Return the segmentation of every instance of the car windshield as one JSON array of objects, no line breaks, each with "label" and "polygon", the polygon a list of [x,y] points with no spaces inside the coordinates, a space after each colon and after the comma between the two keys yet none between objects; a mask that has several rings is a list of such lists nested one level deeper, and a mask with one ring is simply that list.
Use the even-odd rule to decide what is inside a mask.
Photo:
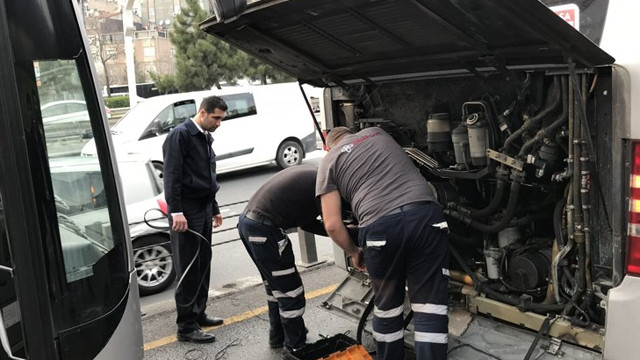
[{"label": "car windshield", "polygon": [[125,132],[135,128],[144,128],[147,124],[140,120],[147,118],[152,111],[154,107],[150,102],[143,102],[138,104],[129,110],[112,128],[112,133],[116,134]]}]

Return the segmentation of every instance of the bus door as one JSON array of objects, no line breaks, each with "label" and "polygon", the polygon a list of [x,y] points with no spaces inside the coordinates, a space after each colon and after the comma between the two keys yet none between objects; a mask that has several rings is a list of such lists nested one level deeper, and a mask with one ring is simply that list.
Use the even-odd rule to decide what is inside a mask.
[{"label": "bus door", "polygon": [[[0,1],[0,264],[0,341],[0,360],[12,358],[45,359],[141,359],[143,355],[140,313],[135,273],[130,255],[131,249],[123,202],[120,195],[118,176],[101,98],[98,94],[95,73],[87,39],[79,21],[80,14],[74,0],[53,1],[24,0],[20,1]],[[98,157],[92,159],[79,156],[82,146],[91,139],[95,139]],[[85,172],[65,172],[69,165],[84,166]],[[45,105],[56,108],[55,114],[43,112]]]}]

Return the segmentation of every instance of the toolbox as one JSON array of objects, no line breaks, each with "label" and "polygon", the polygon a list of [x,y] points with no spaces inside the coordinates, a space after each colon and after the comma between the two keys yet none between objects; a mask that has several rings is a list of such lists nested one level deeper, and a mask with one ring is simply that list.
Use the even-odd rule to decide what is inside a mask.
[{"label": "toolbox", "polygon": [[291,352],[286,359],[293,360],[373,360],[371,356],[367,352],[362,345],[357,344],[355,340],[343,334],[338,334],[328,338],[322,339],[299,350]]}]

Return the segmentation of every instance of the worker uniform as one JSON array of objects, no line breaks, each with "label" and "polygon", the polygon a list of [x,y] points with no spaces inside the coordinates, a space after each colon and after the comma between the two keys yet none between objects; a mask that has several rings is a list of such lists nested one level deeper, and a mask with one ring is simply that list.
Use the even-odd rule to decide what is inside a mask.
[{"label": "worker uniform", "polygon": [[[182,213],[187,220],[189,229],[201,234],[206,240],[206,242],[191,232],[170,232],[173,262],[178,279],[184,278],[175,293],[178,333],[188,333],[199,328],[197,322],[206,318],[205,310],[208,296],[211,257],[212,217],[220,213],[215,196],[219,188],[216,177],[216,169],[215,154],[211,147],[212,139],[210,134],[204,131],[191,119],[187,119],[169,133],[163,145],[164,165],[163,173],[165,197],[170,214]],[[197,253],[198,256],[191,268],[185,273],[187,268]]]},{"label": "worker uniform", "polygon": [[285,231],[290,228],[299,227],[306,231],[326,235],[324,228],[318,218],[320,214],[319,204],[314,196],[317,170],[314,166],[301,165],[282,170],[272,177],[254,193],[239,220],[238,227],[239,234],[249,254],[256,265],[263,279],[267,295],[270,325],[270,345],[275,348],[284,345],[292,350],[304,345],[306,341],[306,330],[303,318],[305,307],[304,287],[296,267],[291,243]]},{"label": "worker uniform", "polygon": [[449,274],[448,261],[447,225],[432,185],[427,182],[402,149],[387,133],[378,128],[369,128],[344,137],[322,160],[318,173],[315,195],[320,196],[336,190],[349,202],[359,223],[358,241],[364,252],[364,261],[372,281],[374,291],[373,332],[379,360],[404,359],[403,327],[405,282],[408,286],[408,293],[414,315],[414,333],[416,358],[434,360],[446,359],[448,332],[447,304],[448,296],[447,287]]}]

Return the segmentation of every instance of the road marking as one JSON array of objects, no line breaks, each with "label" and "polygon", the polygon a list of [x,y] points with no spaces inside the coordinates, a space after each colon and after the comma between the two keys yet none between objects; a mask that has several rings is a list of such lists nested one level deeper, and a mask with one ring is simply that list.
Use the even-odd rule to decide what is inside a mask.
[{"label": "road marking", "polygon": [[[262,306],[237,315],[232,316],[224,320],[224,324],[222,325],[211,327],[206,327],[201,330],[207,332],[211,330],[219,328],[250,319],[268,312],[268,306]],[[173,343],[178,341],[176,335],[172,335],[144,344],[144,351],[148,351],[153,349]],[[306,293],[305,298],[308,300],[331,293],[338,288],[338,284],[334,284],[329,286]]]}]

